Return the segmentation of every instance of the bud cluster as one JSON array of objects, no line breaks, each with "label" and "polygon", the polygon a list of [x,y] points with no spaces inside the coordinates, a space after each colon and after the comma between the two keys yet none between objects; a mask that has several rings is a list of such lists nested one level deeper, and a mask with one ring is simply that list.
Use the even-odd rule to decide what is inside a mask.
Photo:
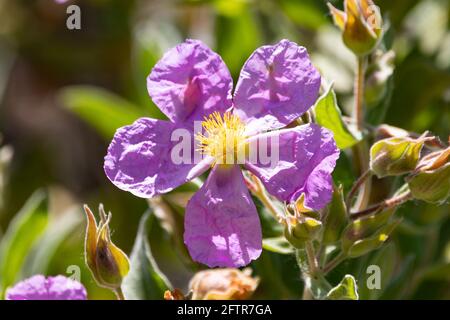
[{"label": "bud cluster", "polygon": [[450,194],[450,147],[440,149],[427,154],[423,148],[426,143],[436,141],[437,137],[428,137],[424,135],[416,139],[407,136],[386,138],[377,142],[371,147],[370,154],[370,167],[373,173],[379,178],[391,176],[407,175],[405,179],[410,191],[414,198],[432,203],[442,204],[447,200]]}]

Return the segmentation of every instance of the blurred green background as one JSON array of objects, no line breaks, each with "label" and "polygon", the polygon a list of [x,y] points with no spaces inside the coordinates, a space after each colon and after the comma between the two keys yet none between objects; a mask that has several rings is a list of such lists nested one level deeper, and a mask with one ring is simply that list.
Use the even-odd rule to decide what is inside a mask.
[{"label": "blurred green background", "polygon": [[[61,5],[49,0],[0,0],[0,133],[2,137],[0,156],[0,237],[4,236],[3,247],[15,248],[0,258],[0,271],[9,284],[34,273],[65,274],[70,265],[81,266],[81,278],[91,299],[114,298],[111,293],[96,286],[83,261],[84,219],[81,204],[86,203],[95,211],[100,201],[112,214],[113,241],[127,253],[131,251],[140,218],[149,206],[146,202],[114,187],[103,173],[103,157],[115,129],[141,116],[163,117],[147,95],[146,78],[154,64],[165,51],[187,38],[200,38],[222,56],[236,81],[242,64],[257,47],[287,38],[307,47],[314,63],[327,81],[333,81],[343,113],[349,114],[352,94],[354,58],[341,42],[339,31],[332,24],[325,0],[219,0],[177,1],[73,0]],[[446,141],[450,128],[450,6],[447,0],[376,0],[387,23],[383,48],[395,50],[395,69],[381,100],[369,106],[368,120],[375,125],[382,122],[420,133],[428,129]],[[405,219],[388,246],[364,258],[344,263],[334,273],[337,280],[347,270],[364,282],[364,266],[375,261],[382,266],[385,287],[377,292],[361,293],[364,298],[450,299],[450,222],[448,205],[436,207],[414,202],[402,207],[399,213]],[[151,247],[159,267],[178,288],[186,289],[189,278],[201,267],[189,261],[183,248],[179,227],[182,222],[180,203],[190,190],[181,190],[164,200],[167,205],[149,231]],[[300,298],[302,285],[294,256],[266,253],[252,267],[262,280],[255,297],[281,299]],[[81,9],[81,30],[68,30],[66,7],[76,3]],[[335,177],[348,188],[354,178],[344,155],[341,159]],[[14,240],[12,229],[20,229],[21,236]],[[396,182],[390,180],[379,185],[388,187]],[[330,1],[341,9],[343,1]],[[29,207],[18,213],[28,200]]]}]

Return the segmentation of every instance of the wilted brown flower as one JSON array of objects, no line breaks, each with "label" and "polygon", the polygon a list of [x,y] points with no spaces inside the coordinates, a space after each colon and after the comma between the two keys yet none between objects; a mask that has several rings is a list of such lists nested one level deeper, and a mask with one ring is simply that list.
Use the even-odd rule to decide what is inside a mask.
[{"label": "wilted brown flower", "polygon": [[223,269],[216,269],[201,271],[194,276],[190,282],[189,287],[192,292],[192,300],[243,300],[249,298],[256,289],[259,283],[259,279],[251,277],[251,269],[247,268],[241,271],[238,269],[227,268]]},{"label": "wilted brown flower", "polygon": [[167,300],[188,300],[187,298],[179,289],[175,288],[174,290],[170,291],[171,290],[166,290],[164,294],[164,299]]}]

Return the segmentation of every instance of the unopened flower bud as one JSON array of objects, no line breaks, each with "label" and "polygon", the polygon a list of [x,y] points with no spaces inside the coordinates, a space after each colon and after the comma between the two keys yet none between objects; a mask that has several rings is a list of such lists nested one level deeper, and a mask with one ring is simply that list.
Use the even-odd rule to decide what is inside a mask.
[{"label": "unopened flower bud", "polygon": [[305,242],[316,238],[320,232],[322,225],[321,221],[308,217],[304,217],[300,218],[296,217],[289,217],[286,223],[284,234],[286,238],[294,247],[298,248],[302,248]]},{"label": "unopened flower bud", "polygon": [[382,36],[382,21],[379,8],[370,0],[346,0],[344,3],[344,11],[339,10],[329,3],[328,4],[335,25],[341,28],[344,44],[358,56],[363,56],[368,54],[375,48]]},{"label": "unopened flower bud", "polygon": [[[305,241],[314,240],[318,235],[322,227],[322,223],[320,220],[320,215],[316,212],[306,206],[304,202],[305,196],[303,193],[298,200],[292,205],[286,208],[286,216],[284,221],[285,225],[284,234],[287,240],[296,248],[303,248]],[[295,211],[292,214],[289,210]]]},{"label": "unopened flower bud", "polygon": [[450,147],[430,154],[422,158],[414,172],[406,178],[411,192],[414,198],[432,203],[442,204],[449,198],[450,194]]},{"label": "unopened flower bud", "polygon": [[370,167],[373,173],[379,178],[390,176],[398,176],[412,171],[415,169],[418,162],[423,145],[427,138],[421,138],[416,139],[408,138],[390,138],[381,140],[377,142],[371,147],[370,154]]},{"label": "unopened flower bud", "polygon": [[401,221],[398,220],[384,227],[379,231],[370,237],[363,239],[355,241],[346,253],[348,257],[353,258],[359,257],[368,254],[368,253],[381,247],[389,238],[390,234]]},{"label": "unopened flower bud", "polygon": [[393,229],[392,227],[386,227],[391,225],[390,220],[395,212],[395,208],[391,208],[380,212],[376,212],[370,215],[351,221],[351,222],[342,233],[341,242],[342,250],[347,253],[354,256],[358,253],[362,251],[375,249],[377,246],[382,244]]},{"label": "unopened flower bud", "polygon": [[91,210],[85,204],[84,208],[87,218],[87,225],[85,243],[85,257],[86,263],[91,271],[94,278],[100,286],[113,290],[118,289],[121,285],[123,279],[127,274],[130,267],[127,255],[120,249],[111,242],[109,225],[111,217],[111,213],[107,216],[101,204],[99,210],[101,220],[98,226]]},{"label": "unopened flower bud", "polygon": [[190,282],[189,287],[192,292],[192,300],[241,300],[248,299],[255,291],[259,283],[259,279],[251,277],[251,269],[248,268],[241,271],[238,269],[224,268],[226,269],[214,269],[202,271],[195,275]]},{"label": "unopened flower bud", "polygon": [[323,220],[324,222],[324,228],[322,236],[322,243],[327,245],[335,243],[339,240],[343,229],[347,226],[348,222],[347,209],[346,204],[344,198],[343,189],[342,185],[338,186],[334,186],[334,189],[332,199],[326,210],[326,215]]}]

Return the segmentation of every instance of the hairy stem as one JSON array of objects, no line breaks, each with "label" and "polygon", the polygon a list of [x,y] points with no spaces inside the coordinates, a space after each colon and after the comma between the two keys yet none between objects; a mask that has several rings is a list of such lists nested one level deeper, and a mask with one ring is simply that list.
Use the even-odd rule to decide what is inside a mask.
[{"label": "hairy stem", "polygon": [[283,214],[281,214],[274,204],[265,191],[264,187],[257,177],[253,177],[252,181],[247,181],[247,184],[251,184],[250,189],[254,196],[258,198],[262,203],[271,213],[276,220],[278,220],[283,217]]},{"label": "hairy stem", "polygon": [[313,244],[310,240],[305,243],[305,248],[307,264],[308,265],[307,270],[303,270],[303,275],[305,286],[304,284],[302,299],[305,300],[313,300],[314,298],[313,293],[312,295],[311,289],[308,283],[312,281],[311,278],[315,278],[320,276],[321,271],[318,265],[318,261],[317,261],[315,252]]},{"label": "hairy stem", "polygon": [[361,132],[364,127],[364,119],[363,100],[364,90],[365,68],[365,57],[358,57],[357,61],[357,65],[355,77],[354,92],[354,97],[355,101],[354,102],[353,119],[355,122],[358,131]]},{"label": "hairy stem", "polygon": [[371,177],[372,173],[371,174],[371,170],[366,170],[358,179],[353,185],[347,196],[345,203],[346,203],[346,207],[348,208],[351,206],[351,202],[353,198],[362,185],[364,184],[367,179]]},{"label": "hairy stem", "polygon": [[[355,79],[354,92],[354,102],[353,119],[356,125],[358,131],[362,133],[364,126],[364,107],[363,109],[364,91],[365,67],[366,57],[358,57]],[[359,162],[358,167],[361,175],[369,169],[369,158],[368,156],[369,152],[367,142],[364,138],[363,140],[354,147],[354,158]],[[359,211],[366,208],[370,200],[371,184],[371,179],[365,179],[359,188],[359,191],[357,199],[355,203],[355,210]]]},{"label": "hairy stem", "polygon": [[410,191],[408,191],[401,194],[388,199],[378,203],[364,210],[357,212],[353,213],[350,215],[352,219],[357,219],[381,210],[386,209],[392,208],[404,203],[411,199],[412,199],[412,195]]},{"label": "hairy stem", "polygon": [[339,254],[333,259],[328,263],[326,265],[323,269],[323,273],[326,274],[328,273],[336,267],[342,262],[346,259],[345,254],[341,252],[340,254]]},{"label": "hairy stem", "polygon": [[318,262],[316,258],[314,247],[311,241],[307,241],[305,244],[305,248],[308,260],[309,269],[311,274],[314,275],[318,273],[319,271]]}]

